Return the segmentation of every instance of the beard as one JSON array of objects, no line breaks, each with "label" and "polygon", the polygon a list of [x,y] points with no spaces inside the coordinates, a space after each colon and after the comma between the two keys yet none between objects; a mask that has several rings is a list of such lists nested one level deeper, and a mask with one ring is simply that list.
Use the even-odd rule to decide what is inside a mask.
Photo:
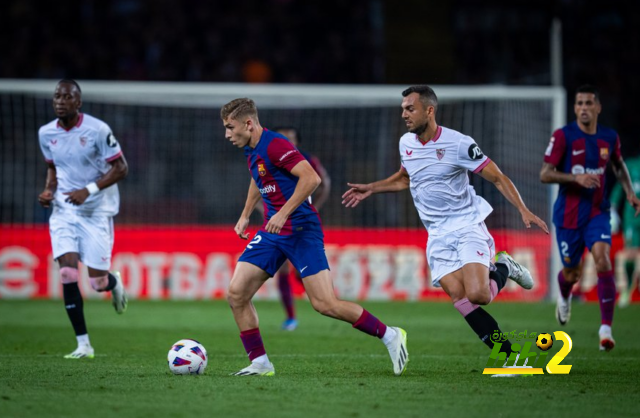
[{"label": "beard", "polygon": [[409,129],[409,132],[415,134],[419,136],[427,130],[428,125],[426,122],[425,124],[416,126],[412,129]]}]

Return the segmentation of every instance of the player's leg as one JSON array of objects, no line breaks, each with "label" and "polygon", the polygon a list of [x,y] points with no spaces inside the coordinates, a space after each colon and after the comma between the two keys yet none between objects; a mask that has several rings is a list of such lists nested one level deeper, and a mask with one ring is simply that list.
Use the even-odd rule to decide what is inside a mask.
[{"label": "player's leg", "polygon": [[277,282],[278,287],[282,304],[285,311],[286,317],[282,325],[283,330],[291,331],[295,330],[297,326],[297,322],[295,314],[295,310],[292,291],[289,279],[290,270],[288,262],[285,262],[276,274],[274,278]]},{"label": "player's leg", "polygon": [[121,314],[126,311],[128,303],[127,297],[120,273],[116,271],[110,272],[112,251],[114,239],[113,218],[105,216],[78,216],[78,239],[80,248],[81,260],[88,268],[89,277],[92,288],[98,292],[111,292],[112,303],[117,313]]},{"label": "player's leg", "polygon": [[[476,281],[484,281],[484,285],[480,286],[476,284],[472,287],[471,296],[471,300],[467,295],[465,287],[465,283],[463,268],[446,275],[439,280],[439,284],[451,299],[454,306],[463,317],[468,324],[484,344],[493,349],[494,343],[490,338],[493,333],[497,331],[501,332],[497,322],[493,317],[476,302],[484,302],[490,299],[489,284],[489,279],[483,280],[479,280],[478,276],[474,276]],[[507,340],[502,343],[501,351],[506,353],[507,359],[511,352],[511,343]],[[475,266],[485,267],[478,263]],[[488,289],[484,290],[480,290],[480,287]],[[469,275],[469,269],[465,272]]]},{"label": "player's leg", "polygon": [[74,330],[77,341],[77,348],[71,353],[64,356],[66,359],[94,358],[94,351],[90,343],[85,320],[83,306],[83,299],[78,284],[79,273],[78,270],[78,263],[79,257],[78,253],[67,253],[57,258],[60,268],[61,279],[63,286],[63,297],[67,314]]},{"label": "player's leg", "polygon": [[558,294],[555,313],[557,321],[560,325],[564,325],[569,322],[571,315],[571,310],[572,290],[575,284],[579,281],[582,271],[582,256],[585,246],[584,235],[584,228],[572,229],[557,227],[556,232],[556,236],[558,247],[563,265],[563,269],[559,272],[557,277],[558,285]]},{"label": "player's leg", "polygon": [[84,314],[83,299],[78,283],[79,275],[78,267],[79,255],[79,248],[77,236],[76,215],[72,212],[67,213],[55,207],[49,220],[53,256],[59,263],[63,294],[63,298],[66,311],[75,333],[77,342],[77,349],[64,357],[74,359],[86,357],[91,358],[95,355],[90,343]]},{"label": "player's leg", "polygon": [[275,370],[266,353],[259,327],[259,321],[257,313],[252,301],[254,295],[269,277],[273,277],[278,270],[286,260],[285,255],[279,249],[277,243],[279,236],[260,231],[246,247],[237,264],[228,289],[227,298],[235,320],[240,332],[240,338],[251,363],[251,365],[233,374],[237,376],[271,376],[275,374]]},{"label": "player's leg", "polygon": [[589,223],[585,235],[585,242],[593,257],[598,278],[597,285],[597,289],[601,315],[601,325],[599,331],[600,343],[599,347],[601,351],[609,351],[614,348],[615,342],[612,336],[611,326],[613,320],[616,297],[616,289],[614,275],[610,258],[611,238],[611,234],[610,217],[608,213],[604,213],[592,218]]},{"label": "player's leg", "polygon": [[396,375],[403,375],[408,362],[407,335],[403,329],[396,327],[389,327],[361,306],[355,303],[341,300],[336,297],[328,268],[317,273],[302,277],[306,292],[314,309],[323,315],[350,323],[355,328],[367,334],[381,339],[389,351]]}]

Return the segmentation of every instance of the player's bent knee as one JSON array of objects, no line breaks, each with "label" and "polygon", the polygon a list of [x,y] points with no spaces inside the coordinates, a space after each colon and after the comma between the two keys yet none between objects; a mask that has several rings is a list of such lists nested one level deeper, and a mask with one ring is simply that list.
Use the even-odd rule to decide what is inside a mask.
[{"label": "player's bent knee", "polygon": [[61,282],[64,284],[77,283],[78,281],[78,275],[79,277],[78,269],[70,267],[62,267],[60,270],[61,278]]},{"label": "player's bent knee", "polygon": [[470,294],[467,294],[467,297],[471,303],[478,305],[488,305],[491,301],[492,300],[490,292],[486,291],[488,292],[474,292]]},{"label": "player's bent knee", "polygon": [[227,294],[227,300],[229,304],[232,308],[237,307],[243,306],[250,302],[251,298],[247,296],[239,289],[233,288],[235,287],[230,287]]},{"label": "player's bent knee", "polygon": [[338,311],[335,309],[336,305],[334,302],[330,301],[311,300],[312,307],[319,313],[325,316],[331,317],[335,317]]}]

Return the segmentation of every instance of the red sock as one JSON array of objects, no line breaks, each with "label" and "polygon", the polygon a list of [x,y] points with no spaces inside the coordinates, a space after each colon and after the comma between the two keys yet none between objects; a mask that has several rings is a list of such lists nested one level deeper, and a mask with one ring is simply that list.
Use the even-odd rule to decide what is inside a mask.
[{"label": "red sock", "polygon": [[254,328],[240,333],[240,337],[250,360],[252,361],[256,358],[266,354],[266,353],[260,333],[259,328]]},{"label": "red sock", "polygon": [[598,278],[597,289],[600,306],[601,316],[601,323],[605,325],[611,325],[613,318],[616,295],[616,290],[613,271],[607,271],[609,272],[597,273]]},{"label": "red sock", "polygon": [[365,309],[359,318],[352,326],[357,329],[372,336],[375,336],[381,339],[384,335],[386,331],[387,326],[380,321],[374,316]]}]

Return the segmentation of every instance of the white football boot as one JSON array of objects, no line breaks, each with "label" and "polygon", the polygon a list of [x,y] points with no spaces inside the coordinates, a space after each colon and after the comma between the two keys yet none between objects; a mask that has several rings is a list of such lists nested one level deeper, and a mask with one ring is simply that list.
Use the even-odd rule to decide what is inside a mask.
[{"label": "white football boot", "polygon": [[572,295],[570,294],[568,298],[564,299],[560,293],[557,298],[556,311],[556,319],[560,325],[564,325],[568,323],[570,319],[571,315],[571,305]]},{"label": "white football boot", "polygon": [[508,278],[515,282],[523,288],[528,290],[533,288],[534,282],[530,271],[525,267],[518,263],[505,251],[502,251],[496,254],[496,264],[498,263],[505,264],[509,271]]},{"label": "white football boot", "polygon": [[615,346],[615,341],[612,336],[611,326],[607,325],[601,325],[599,332],[600,343],[599,347],[600,351],[611,351]]},{"label": "white football boot", "polygon": [[249,366],[244,368],[237,372],[230,375],[235,376],[275,376],[275,369],[272,363],[270,361],[267,365],[257,362],[252,362]]},{"label": "white football boot", "polygon": [[119,271],[110,272],[116,277],[116,285],[111,291],[112,303],[117,313],[120,314],[124,313],[126,310],[128,305],[128,301],[125,289],[122,282],[121,276]]},{"label": "white football boot", "polygon": [[407,334],[404,329],[397,327],[390,327],[396,332],[396,336],[393,342],[389,345],[388,349],[393,365],[395,375],[399,376],[403,374],[406,368],[409,358],[407,348]]},{"label": "white football boot", "polygon": [[75,351],[71,353],[64,356],[65,359],[73,359],[90,358],[94,358],[94,349],[89,345],[84,344],[80,344]]}]

